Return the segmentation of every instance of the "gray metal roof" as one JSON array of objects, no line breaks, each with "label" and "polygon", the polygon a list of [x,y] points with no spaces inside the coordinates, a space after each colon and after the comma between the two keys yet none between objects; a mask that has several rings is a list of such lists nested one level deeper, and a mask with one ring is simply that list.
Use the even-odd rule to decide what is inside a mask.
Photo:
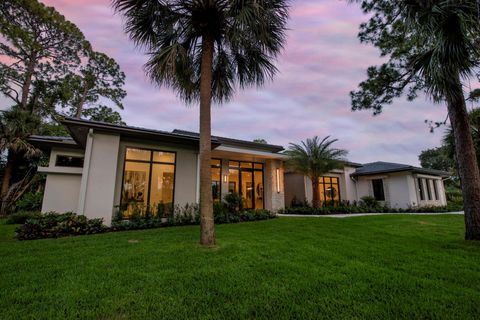
[{"label": "gray metal roof", "polygon": [[[250,141],[236,139],[217,136],[212,136],[212,138],[217,140],[223,145],[230,145],[240,147],[257,149],[264,150],[276,153],[284,150],[283,146],[269,144],[265,143],[261,143]],[[184,130],[176,129],[171,132],[177,134],[184,135],[192,137],[199,137],[199,133]]]},{"label": "gray metal roof", "polygon": [[361,166],[362,167],[357,168],[353,176],[361,176],[377,174],[384,173],[401,172],[406,171],[411,171],[415,173],[446,177],[450,176],[451,174],[447,172],[438,170],[422,168],[409,165],[387,162],[378,161],[376,162],[368,163]]},{"label": "gray metal roof", "polygon": [[[90,128],[98,132],[119,134],[123,137],[143,140],[158,141],[175,144],[198,146],[199,142],[199,133],[182,130],[173,130],[172,132],[142,128],[143,127],[125,126],[102,122],[69,117],[65,117],[61,122],[72,136],[69,137],[30,136],[30,140],[47,144],[50,142],[53,145],[63,144],[76,145],[79,147],[85,147],[87,135]],[[249,141],[220,137],[212,136],[212,149],[224,145],[271,152],[277,153],[285,149],[281,146],[258,143]]]}]

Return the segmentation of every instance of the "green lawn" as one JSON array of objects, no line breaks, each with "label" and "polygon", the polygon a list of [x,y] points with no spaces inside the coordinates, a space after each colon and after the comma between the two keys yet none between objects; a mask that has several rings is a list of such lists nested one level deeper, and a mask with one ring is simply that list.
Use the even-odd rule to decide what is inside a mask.
[{"label": "green lawn", "polygon": [[361,318],[437,318],[478,319],[480,312],[480,244],[463,241],[463,216],[413,216],[400,215],[346,218],[281,218],[268,221],[217,226],[218,247],[214,250],[198,247],[198,227],[176,227],[142,231],[119,232],[99,235],[20,242],[12,239],[15,226],[8,226],[0,221],[0,319],[103,319],[266,318],[270,319]]}]

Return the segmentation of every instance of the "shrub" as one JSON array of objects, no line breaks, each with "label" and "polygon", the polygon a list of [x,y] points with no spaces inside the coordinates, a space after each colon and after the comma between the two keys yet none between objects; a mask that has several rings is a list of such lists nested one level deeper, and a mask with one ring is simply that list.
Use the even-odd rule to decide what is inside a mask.
[{"label": "shrub", "polygon": [[370,196],[365,196],[361,198],[361,205],[366,207],[375,208],[379,206],[379,204],[377,200],[374,197]]},{"label": "shrub", "polygon": [[7,219],[6,220],[6,224],[24,224],[28,219],[32,219],[37,218],[41,216],[40,212],[36,211],[19,211],[19,212],[9,215]]},{"label": "shrub", "polygon": [[228,193],[228,194],[224,196],[223,202],[225,206],[227,211],[231,213],[234,212],[238,212],[243,210],[244,203],[242,195],[241,195],[237,193]]},{"label": "shrub", "polygon": [[16,230],[16,237],[21,240],[25,240],[45,238],[54,238],[75,235],[92,234],[105,232],[109,229],[103,225],[103,219],[88,219],[84,216],[70,212],[62,214],[51,212],[52,213],[42,214],[35,218],[26,220],[26,222]]},{"label": "shrub", "polygon": [[37,192],[27,192],[17,201],[15,205],[17,212],[24,211],[40,211],[43,198],[43,193]]}]

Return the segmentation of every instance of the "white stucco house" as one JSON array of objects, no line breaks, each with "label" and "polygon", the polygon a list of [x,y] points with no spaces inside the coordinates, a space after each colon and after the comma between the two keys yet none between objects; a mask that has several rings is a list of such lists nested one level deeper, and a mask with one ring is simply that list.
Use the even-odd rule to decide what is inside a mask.
[{"label": "white stucco house", "polygon": [[[443,206],[447,204],[443,180],[451,175],[447,172],[422,168],[402,164],[383,162],[377,162],[362,164],[346,162],[343,169],[334,170],[320,178],[320,200],[324,202],[345,200],[351,202],[360,201],[362,197],[369,196],[373,197],[380,202],[395,208],[404,208],[430,206]],[[294,172],[285,172],[285,200],[286,206],[291,205],[292,201],[306,201],[312,203],[312,184],[309,178]]]},{"label": "white stucco house", "polygon": [[[85,215],[89,218],[102,218],[108,226],[117,210],[121,210],[127,217],[137,207],[151,207],[181,205],[199,203],[199,161],[198,156],[199,136],[195,133],[179,130],[169,132],[83,120],[72,118],[65,118],[62,122],[72,137],[60,137],[30,136],[30,142],[50,154],[48,166],[37,169],[47,175],[42,208],[42,212],[56,211],[61,212],[71,211]],[[284,194],[283,167],[286,156],[280,153],[284,147],[220,137],[212,137],[212,186],[214,200],[220,200],[226,193],[235,192],[243,195],[245,208],[277,210],[284,207]]]},{"label": "white stucco house", "polygon": [[[196,203],[199,199],[199,159],[198,155],[199,137],[197,133],[180,130],[170,132],[70,118],[61,121],[72,137],[31,136],[29,141],[50,155],[48,166],[37,168],[47,176],[42,207],[42,212],[65,212],[70,211],[85,215],[89,218],[102,218],[108,226],[114,216],[119,210],[126,218],[139,208],[143,210],[148,207],[154,211],[160,208]],[[275,145],[212,136],[212,188],[214,201],[218,201],[231,192],[240,193],[244,199],[244,207],[248,209],[266,209],[274,211],[290,206],[293,200],[312,202],[312,186],[309,178],[293,172],[284,172],[284,166],[287,156],[282,153],[284,147]],[[342,170],[334,170],[320,179],[320,201],[358,201],[365,196],[371,196],[394,207],[402,208],[431,205],[436,206],[446,205],[446,200],[443,179],[449,175],[445,172],[392,163],[380,162],[361,164],[346,162]]]}]

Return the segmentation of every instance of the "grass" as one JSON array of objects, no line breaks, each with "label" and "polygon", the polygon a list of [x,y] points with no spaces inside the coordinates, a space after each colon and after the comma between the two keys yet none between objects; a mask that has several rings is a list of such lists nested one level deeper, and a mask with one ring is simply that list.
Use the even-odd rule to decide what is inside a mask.
[{"label": "grass", "polygon": [[7,319],[220,319],[259,318],[263,319],[364,318],[438,318],[477,319],[480,312],[480,244],[463,240],[463,217],[450,215],[432,216],[393,215],[342,219],[328,218],[283,218],[267,221],[217,226],[218,248],[205,249],[197,245],[198,227],[178,227],[141,231],[120,232],[98,235],[19,242],[12,239],[15,227],[0,222],[0,319]]}]

